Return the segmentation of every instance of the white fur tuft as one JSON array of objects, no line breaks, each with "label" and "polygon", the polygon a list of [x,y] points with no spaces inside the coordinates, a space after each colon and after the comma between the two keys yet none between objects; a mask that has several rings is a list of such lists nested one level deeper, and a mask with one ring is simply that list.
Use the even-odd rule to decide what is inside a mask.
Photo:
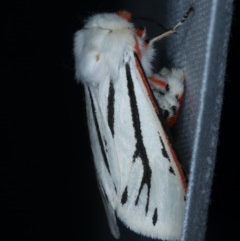
[{"label": "white fur tuft", "polygon": [[76,33],[74,39],[74,51],[76,63],[76,78],[78,81],[96,83],[96,84],[110,78],[114,79],[118,78],[119,66],[123,64],[126,52],[133,51],[134,45],[134,29],[132,24],[126,20],[115,14],[109,14],[98,14],[89,18],[84,28]]},{"label": "white fur tuft", "polygon": [[[97,84],[105,79],[113,78],[113,80],[118,78],[118,73],[120,66],[124,63],[127,56],[134,51],[135,44],[136,40],[135,29],[132,23],[114,13],[106,13],[102,14],[98,14],[94,15],[88,19],[83,29],[76,32],[74,39],[74,48],[76,76],[77,81],[86,82]],[[144,69],[147,76],[150,76],[152,72],[152,64],[151,64],[154,53],[153,48],[149,46],[148,48],[144,47],[143,39],[137,38],[142,53],[141,60]]]}]

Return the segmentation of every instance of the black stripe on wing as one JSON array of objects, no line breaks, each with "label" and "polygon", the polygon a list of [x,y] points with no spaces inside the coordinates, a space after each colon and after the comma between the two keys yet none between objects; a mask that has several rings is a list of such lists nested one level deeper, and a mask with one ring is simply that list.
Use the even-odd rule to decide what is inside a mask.
[{"label": "black stripe on wing", "polygon": [[95,106],[90,89],[88,89],[89,93],[91,106],[94,122],[96,128],[98,141],[100,145],[101,152],[104,160],[105,165],[110,175],[111,175],[108,161],[104,147],[105,146],[102,139],[99,125],[96,114],[96,110]]},{"label": "black stripe on wing", "polygon": [[[140,195],[144,185],[146,184],[148,190],[147,191],[147,200],[145,208],[145,211],[147,214],[148,210],[150,193],[151,185],[151,181],[152,171],[149,164],[149,161],[146,150],[146,147],[144,146],[140,119],[137,101],[134,86],[130,67],[128,63],[126,65],[126,73],[128,92],[130,103],[131,113],[134,131],[134,133],[136,140],[135,151],[133,155],[133,161],[134,163],[138,157],[142,162],[143,168],[143,174],[140,186],[137,197],[135,201],[135,205],[137,205],[139,200]],[[128,188],[127,186],[126,186],[121,198],[122,204],[123,204],[127,202]]]},{"label": "black stripe on wing", "polygon": [[114,84],[110,81],[109,89],[108,100],[107,112],[108,114],[108,124],[113,136],[114,136],[114,121],[115,107],[114,109],[115,101],[115,91],[113,85]]}]

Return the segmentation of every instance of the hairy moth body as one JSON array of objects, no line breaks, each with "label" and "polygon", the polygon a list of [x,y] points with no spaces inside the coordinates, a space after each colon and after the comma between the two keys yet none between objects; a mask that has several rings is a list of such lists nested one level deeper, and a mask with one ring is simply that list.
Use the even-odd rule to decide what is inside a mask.
[{"label": "hairy moth body", "polygon": [[74,49],[76,73],[76,79],[84,85],[86,98],[86,104],[90,138],[98,181],[112,233],[118,239],[120,235],[116,220],[116,216],[129,228],[135,232],[142,235],[163,240],[178,240],[181,234],[185,203],[186,185],[184,176],[166,131],[161,112],[167,113],[166,118],[170,125],[179,108],[183,93],[183,74],[181,70],[170,71],[164,68],[160,73],[153,75],[152,70],[152,60],[154,56],[153,44],[145,40],[145,32],[135,28],[130,21],[130,14],[126,12],[118,13],[106,13],[94,15],[88,19],[83,29],[76,32],[74,39]]}]

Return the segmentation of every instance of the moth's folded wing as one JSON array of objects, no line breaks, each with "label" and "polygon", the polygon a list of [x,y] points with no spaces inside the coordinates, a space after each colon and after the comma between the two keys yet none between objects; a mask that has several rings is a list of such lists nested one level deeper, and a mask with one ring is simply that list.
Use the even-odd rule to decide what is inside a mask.
[{"label": "moth's folded wing", "polygon": [[101,102],[98,98],[99,94],[97,92],[96,88],[91,88],[85,85],[85,89],[86,103],[88,122],[90,138],[93,155],[98,182],[102,197],[104,205],[106,210],[109,223],[111,231],[116,238],[120,237],[119,236],[119,231],[116,220],[115,211],[117,204],[118,200],[119,178],[119,170],[114,141],[109,127],[106,122],[106,118],[103,113],[100,103]]}]

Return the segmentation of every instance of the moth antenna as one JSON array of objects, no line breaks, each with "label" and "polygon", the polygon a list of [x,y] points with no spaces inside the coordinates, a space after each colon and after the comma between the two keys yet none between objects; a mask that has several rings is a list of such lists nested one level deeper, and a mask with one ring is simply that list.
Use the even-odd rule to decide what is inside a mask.
[{"label": "moth antenna", "polygon": [[149,41],[149,44],[153,44],[153,43],[162,39],[176,32],[176,29],[180,27],[185,21],[188,18],[189,14],[195,9],[192,7],[190,7],[186,13],[184,15],[177,23],[176,25],[162,34],[159,35],[155,37]]},{"label": "moth antenna", "polygon": [[174,31],[185,22],[185,21],[188,17],[190,13],[194,10],[193,7],[190,7],[188,10],[180,20],[172,29]]}]

